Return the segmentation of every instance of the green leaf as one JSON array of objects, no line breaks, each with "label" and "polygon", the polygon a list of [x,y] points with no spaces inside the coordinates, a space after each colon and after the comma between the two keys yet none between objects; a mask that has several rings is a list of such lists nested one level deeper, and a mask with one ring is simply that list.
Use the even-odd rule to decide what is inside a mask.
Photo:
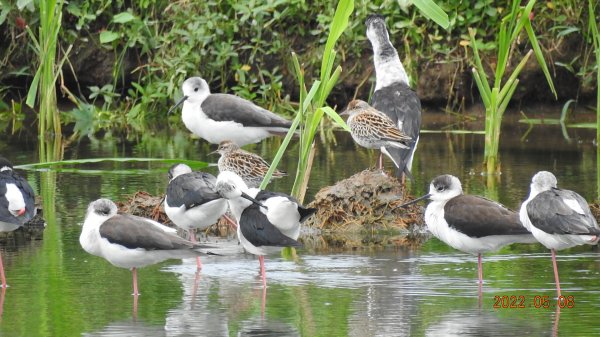
[{"label": "green leaf", "polygon": [[34,108],[36,100],[41,72],[41,66],[37,71],[31,84],[27,95],[26,103],[30,108]]},{"label": "green leaf", "polygon": [[432,20],[445,29],[448,29],[449,25],[449,20],[448,16],[434,1],[430,0],[413,0],[413,4],[417,7],[424,16]]},{"label": "green leaf", "polygon": [[321,80],[326,79],[323,77],[329,77],[329,73],[327,71],[327,65],[334,63],[328,59],[332,56],[332,52],[336,42],[348,25],[348,20],[354,9],[354,0],[340,0],[336,9],[324,51],[324,58],[322,62],[321,73]]},{"label": "green leaf", "polygon": [[532,28],[531,23],[528,19],[525,26],[525,27],[534,51],[535,55],[540,66],[546,78],[548,84],[550,88],[556,99],[557,99],[557,93],[554,85],[551,76],[540,47],[535,34]]},{"label": "green leaf", "polygon": [[120,35],[118,33],[111,31],[102,31],[100,34],[100,43],[109,43],[119,38]]},{"label": "green leaf", "polygon": [[112,21],[116,23],[126,23],[135,20],[136,17],[131,14],[132,13],[127,12],[123,12],[118,14],[117,14],[113,17]]},{"label": "green leaf", "polygon": [[322,109],[332,120],[346,131],[350,132],[349,128],[345,122],[339,115],[337,112],[330,107],[328,106],[322,108]]}]

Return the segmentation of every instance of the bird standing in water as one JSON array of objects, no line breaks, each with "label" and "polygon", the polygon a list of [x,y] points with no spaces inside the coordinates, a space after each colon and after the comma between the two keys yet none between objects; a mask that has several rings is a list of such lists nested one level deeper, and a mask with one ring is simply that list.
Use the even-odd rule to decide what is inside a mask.
[{"label": "bird standing in water", "polygon": [[[22,226],[34,217],[36,213],[34,191],[26,180],[13,171],[13,164],[5,158],[0,155],[0,232],[11,232]],[[0,256],[0,276],[3,288],[7,287],[3,264],[1,254]]]},{"label": "bird standing in water", "polygon": [[556,286],[558,297],[562,296],[561,292],[556,259],[556,250],[564,249],[583,244],[593,245],[598,243],[600,238],[600,229],[595,218],[591,213],[589,206],[585,199],[575,192],[557,188],[557,178],[550,172],[546,171],[541,171],[533,176],[530,188],[530,194],[527,200],[520,207],[520,218],[523,226],[531,232],[536,239],[551,251]]}]

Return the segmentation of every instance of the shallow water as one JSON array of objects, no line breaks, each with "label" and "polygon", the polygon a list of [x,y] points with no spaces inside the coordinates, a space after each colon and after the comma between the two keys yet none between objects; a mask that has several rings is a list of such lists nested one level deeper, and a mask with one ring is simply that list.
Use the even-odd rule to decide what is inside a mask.
[{"label": "shallow water", "polygon": [[[153,163],[103,163],[49,171],[21,171],[38,191],[49,182],[53,188],[51,209],[44,209],[48,223],[43,240],[22,243],[8,242],[2,250],[9,286],[2,297],[0,331],[1,336],[449,336],[587,336],[600,335],[596,317],[600,311],[600,253],[590,247],[579,247],[559,252],[558,260],[564,296],[572,296],[571,308],[556,309],[554,281],[549,253],[541,245],[515,245],[484,256],[484,283],[481,303],[477,295],[477,258],[452,249],[433,238],[417,249],[391,248],[386,250],[331,253],[299,250],[295,259],[269,255],[266,260],[268,288],[265,294],[258,278],[258,261],[251,255],[203,258],[203,272],[196,274],[194,260],[172,261],[141,269],[139,273],[140,296],[137,305],[131,293],[131,273],[84,252],[79,246],[78,239],[87,204],[100,196],[122,201],[139,189],[155,194],[163,193],[167,182],[165,165]],[[513,123],[504,128],[501,144],[502,175],[491,180],[479,174],[483,151],[483,136],[474,134],[423,133],[415,161],[415,182],[411,187],[414,194],[424,193],[430,180],[438,174],[451,173],[461,178],[466,193],[484,194],[516,209],[527,195],[531,176],[540,169],[554,170],[562,187],[576,190],[590,200],[596,196],[596,149],[593,144],[594,130],[568,129],[571,141],[565,140],[558,126],[536,127],[527,134],[527,125]],[[108,141],[75,145],[66,150],[65,159],[100,157],[139,157],[207,159],[211,148],[202,142],[189,140],[185,132],[180,131],[166,138],[154,135],[143,136],[138,144],[124,144]],[[378,154],[355,147],[345,134],[335,133],[337,144],[319,142],[307,200],[320,188],[375,164]],[[0,152],[17,164],[37,162],[36,144],[0,141]],[[271,160],[279,141],[272,139],[251,149]],[[439,130],[447,125],[445,118],[426,119],[426,129]],[[503,308],[502,296],[515,296],[524,308]],[[289,191],[292,178],[285,178],[269,186],[274,190]],[[295,148],[280,167],[294,173]],[[542,296],[548,296],[548,308],[541,307]],[[215,174],[215,166],[207,169]]]}]

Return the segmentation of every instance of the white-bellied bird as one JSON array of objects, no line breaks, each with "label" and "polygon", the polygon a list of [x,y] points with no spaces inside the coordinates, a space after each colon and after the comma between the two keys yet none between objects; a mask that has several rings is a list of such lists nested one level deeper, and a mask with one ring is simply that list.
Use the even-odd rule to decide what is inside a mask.
[{"label": "white-bellied bird", "polygon": [[536,243],[535,239],[521,224],[518,214],[499,203],[480,196],[463,194],[461,183],[457,177],[446,174],[433,179],[429,188],[429,193],[401,206],[409,205],[423,199],[431,199],[425,211],[425,221],[428,229],[433,235],[453,248],[478,256],[478,276],[480,293],[483,282],[482,261],[482,253],[498,250],[503,246],[514,243]]},{"label": "white-bellied bird", "polygon": [[181,259],[195,257],[202,254],[213,254],[206,249],[215,247],[197,244],[176,236],[176,230],[149,219],[127,214],[117,214],[117,205],[109,199],[97,199],[89,204],[79,240],[82,247],[86,252],[103,258],[115,266],[132,270],[133,276],[133,294],[138,296],[137,273],[137,268],[161,262],[168,259]]},{"label": "white-bellied bird", "polygon": [[600,237],[600,229],[595,218],[591,213],[589,206],[585,199],[575,192],[557,188],[557,178],[550,172],[546,171],[540,171],[533,176],[528,199],[520,207],[520,218],[522,223],[533,235],[536,239],[551,251],[555,280],[558,297],[562,296],[556,260],[556,251],[584,244],[597,244]]},{"label": "white-bellied bird", "polygon": [[[34,192],[27,180],[17,174],[13,169],[12,163],[4,157],[0,156],[0,232],[11,232],[24,225],[27,221],[31,220],[36,213]],[[0,276],[3,288],[7,287],[3,264],[1,254],[0,256]]]},{"label": "white-bellied bird", "polygon": [[305,208],[294,198],[286,194],[261,190],[254,188],[248,188],[240,176],[230,171],[223,171],[217,177],[216,190],[229,201],[230,209],[238,223],[238,238],[246,251],[259,257],[260,269],[263,285],[266,286],[266,279],[264,261],[264,255],[278,251],[283,247],[302,247],[301,243],[297,241],[300,231],[300,224],[317,211],[313,208]]},{"label": "white-bellied bird", "polygon": [[170,109],[169,113],[183,102],[182,119],[186,127],[194,134],[213,144],[218,144],[225,140],[229,140],[241,146],[258,142],[265,138],[275,135],[285,135],[291,125],[291,122],[247,100],[231,94],[212,94],[206,81],[200,77],[192,77],[185,80],[182,85],[183,97]]},{"label": "white-bellied bird", "polygon": [[[227,200],[223,199],[215,190],[216,177],[208,173],[197,171],[193,171],[187,164],[175,164],[168,171],[169,180],[164,202],[164,209],[166,214],[177,227],[187,231],[190,241],[196,243],[195,229],[203,230],[216,223],[220,217],[226,213],[228,208]],[[202,267],[199,255],[197,258],[197,270]]]}]

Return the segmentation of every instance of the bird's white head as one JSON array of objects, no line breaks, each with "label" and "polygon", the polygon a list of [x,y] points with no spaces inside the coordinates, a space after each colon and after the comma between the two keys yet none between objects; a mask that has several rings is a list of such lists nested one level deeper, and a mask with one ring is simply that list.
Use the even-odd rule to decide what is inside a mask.
[{"label": "bird's white head", "polygon": [[434,201],[447,201],[463,193],[461,184],[460,180],[456,177],[451,175],[441,175],[433,179],[430,185],[429,194],[429,198]]},{"label": "bird's white head", "polygon": [[1,156],[0,157],[0,172],[8,171],[12,171],[13,167],[12,163],[7,159]]},{"label": "bird's white head", "polygon": [[185,164],[179,163],[180,164],[175,164],[171,166],[168,172],[169,181],[171,181],[177,177],[183,174],[190,173],[192,172],[192,170],[189,166]]},{"label": "bird's white head", "polygon": [[199,77],[192,77],[187,79],[183,82],[182,89],[184,97],[187,97],[185,101],[195,104],[201,104],[210,94],[210,89],[207,83],[203,78]]},{"label": "bird's white head", "polygon": [[229,171],[222,171],[218,176],[216,182],[215,188],[216,192],[220,194],[224,198],[229,200],[241,197],[244,192],[248,190],[248,188],[246,184],[240,176],[233,172]]},{"label": "bird's white head", "polygon": [[372,46],[376,53],[380,50],[381,47],[385,45],[390,44],[389,39],[389,35],[388,31],[386,27],[385,20],[383,16],[375,14],[376,15],[370,15],[366,20],[366,35],[370,42],[371,42]]},{"label": "bird's white head", "polygon": [[111,200],[102,198],[103,199],[98,199],[90,203],[87,210],[86,218],[91,217],[98,217],[102,218],[107,219],[117,214],[117,207],[115,203]]},{"label": "bird's white head", "polygon": [[555,176],[551,172],[545,171],[540,171],[533,176],[532,181],[530,186],[531,188],[531,192],[530,197],[534,196],[544,191],[550,190],[552,188],[557,188],[557,180]]}]

